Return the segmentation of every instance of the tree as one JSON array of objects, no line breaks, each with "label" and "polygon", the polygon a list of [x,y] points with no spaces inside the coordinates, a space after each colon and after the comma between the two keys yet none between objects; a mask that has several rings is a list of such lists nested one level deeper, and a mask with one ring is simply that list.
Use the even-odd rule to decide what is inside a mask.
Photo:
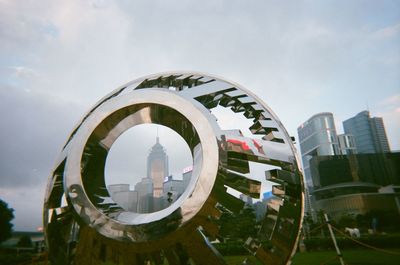
[{"label": "tree", "polygon": [[31,238],[27,235],[22,235],[24,236],[21,236],[17,244],[18,247],[32,247],[32,242]]},{"label": "tree", "polygon": [[2,242],[6,240],[11,237],[12,229],[13,225],[10,221],[14,218],[13,211],[15,211],[11,208],[8,208],[8,207],[7,203],[0,199],[0,242]]},{"label": "tree", "polygon": [[253,207],[246,207],[238,213],[234,213],[226,212],[222,214],[218,222],[220,229],[219,233],[224,239],[244,241],[250,236],[255,237],[257,233],[256,222],[256,218]]}]

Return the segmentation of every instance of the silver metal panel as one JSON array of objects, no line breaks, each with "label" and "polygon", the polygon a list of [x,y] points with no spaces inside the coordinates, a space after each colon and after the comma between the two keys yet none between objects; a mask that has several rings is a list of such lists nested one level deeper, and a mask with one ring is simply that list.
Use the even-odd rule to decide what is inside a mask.
[{"label": "silver metal panel", "polygon": [[208,83],[193,87],[194,88],[184,90],[180,92],[182,96],[187,97],[196,98],[202,96],[211,94],[233,88],[232,84],[231,84],[217,80]]}]

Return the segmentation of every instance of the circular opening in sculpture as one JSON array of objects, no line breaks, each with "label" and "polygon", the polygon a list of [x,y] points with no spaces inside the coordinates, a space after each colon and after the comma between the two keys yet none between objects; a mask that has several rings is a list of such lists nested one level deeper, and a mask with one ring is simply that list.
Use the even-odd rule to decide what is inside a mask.
[{"label": "circular opening in sculpture", "polygon": [[129,129],[119,136],[113,144],[107,156],[105,170],[105,184],[112,201],[125,210],[136,213],[147,213],[156,212],[166,208],[172,204],[184,193],[190,182],[193,165],[193,157],[187,144],[183,138],[176,132],[168,127],[156,124],[140,124]]},{"label": "circular opening in sculpture", "polygon": [[[80,169],[83,187],[87,198],[95,208],[107,216],[124,224],[140,224],[152,222],[162,219],[174,212],[184,203],[194,189],[201,172],[203,156],[202,145],[197,131],[189,120],[180,112],[165,105],[150,103],[144,103],[127,106],[117,110],[106,117],[95,127],[87,140],[82,153]],[[183,139],[192,158],[192,172],[186,175],[186,189],[175,187],[183,185],[183,176],[179,179],[164,174],[167,167],[159,158],[149,167],[152,172],[148,177],[147,173],[143,176],[138,176],[139,182],[135,183],[116,183],[125,185],[110,186],[113,184],[107,182],[105,176],[107,158],[112,147],[119,137],[132,128],[142,126],[161,126],[171,133]],[[154,136],[150,147],[159,147],[161,153],[166,151]],[[135,193],[135,188],[142,190],[148,190],[141,203],[139,192]],[[147,149],[133,147],[135,152],[144,153],[145,157],[149,154]],[[171,144],[171,150],[177,151],[179,147]],[[147,165],[148,156],[142,163],[142,165]],[[134,202],[135,197],[138,197],[136,207]],[[175,180],[182,180],[178,185]],[[154,179],[151,174],[158,175]],[[158,129],[154,128],[155,136]],[[139,139],[138,144],[144,142]]]}]

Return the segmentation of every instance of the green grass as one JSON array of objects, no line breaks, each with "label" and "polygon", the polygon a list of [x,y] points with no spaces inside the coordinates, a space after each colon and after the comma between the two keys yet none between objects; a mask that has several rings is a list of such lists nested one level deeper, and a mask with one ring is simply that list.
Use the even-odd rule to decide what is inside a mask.
[{"label": "green grass", "polygon": [[[372,250],[366,250],[360,249],[358,250],[346,250],[342,251],[343,257],[345,264],[350,265],[400,265],[400,255],[389,254]],[[316,252],[297,253],[294,257],[292,261],[292,265],[319,265],[323,264],[330,265],[340,265],[339,260],[335,258],[337,253],[333,251],[314,251]],[[224,257],[228,265],[239,265],[247,256],[231,256],[229,257]],[[396,252],[400,253],[400,249],[391,249],[388,251]],[[263,264],[258,262],[254,259],[251,260],[256,264]]]},{"label": "green grass", "polygon": [[255,264],[258,265],[262,265],[262,263],[258,261],[255,257],[247,256],[228,256],[224,257],[225,260],[228,265],[237,265],[242,264],[243,260],[245,260],[247,258]]},{"label": "green grass", "polygon": [[[367,249],[353,249],[351,250],[343,250],[342,253],[345,264],[350,265],[400,265],[400,255],[395,255]],[[336,257],[336,253],[333,251],[311,251],[313,252],[297,253],[292,260],[292,265],[340,265],[339,261]],[[263,265],[254,256],[226,256],[225,259],[228,265],[240,265],[246,257],[256,265]],[[0,255],[0,264],[20,264],[16,259],[24,257],[20,254],[19,256],[13,255],[14,256],[6,255]],[[400,249],[387,249],[388,251],[400,253]],[[45,264],[41,262],[31,264],[40,265]],[[112,263],[104,263],[107,264],[114,264]],[[168,265],[168,262],[164,263]]]},{"label": "green grass", "polygon": [[[358,250],[346,250],[342,251],[343,258],[346,264],[353,265],[400,265],[400,255],[395,255],[376,251],[372,250],[366,250],[360,249]],[[294,257],[292,261],[292,265],[318,265],[322,264],[333,265],[340,264],[339,260],[337,259],[332,260],[332,258],[336,257],[336,252],[332,251],[317,251],[315,252],[297,253]],[[393,249],[389,251],[400,253],[400,249]]]}]

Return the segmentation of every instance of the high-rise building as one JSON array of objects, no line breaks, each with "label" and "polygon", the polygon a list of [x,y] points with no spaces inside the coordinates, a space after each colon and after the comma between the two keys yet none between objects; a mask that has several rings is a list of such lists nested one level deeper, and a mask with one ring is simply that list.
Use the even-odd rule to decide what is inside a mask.
[{"label": "high-rise building", "polygon": [[382,118],[378,117],[371,118],[369,111],[362,111],[355,116],[351,118],[344,121],[343,124],[344,130],[346,134],[352,134],[354,137],[356,146],[358,153],[362,154],[369,153],[385,153],[390,151],[388,140],[386,134],[385,129]]},{"label": "high-rise building", "polygon": [[339,154],[338,140],[334,121],[333,114],[328,112],[325,112],[314,115],[298,127],[298,132],[303,168],[305,183],[305,211],[314,219],[317,217],[313,209],[313,200],[310,195],[313,190],[313,184],[310,166],[310,160],[315,156]]},{"label": "high-rise building", "polygon": [[391,151],[390,150],[389,143],[387,137],[383,121],[384,120],[380,117],[375,117],[371,118],[371,125],[374,136],[375,140],[376,138],[377,148],[378,152],[386,153]]},{"label": "high-rise building", "polygon": [[151,178],[145,177],[147,178],[142,178],[140,182],[136,183],[135,187],[135,191],[136,191],[138,195],[138,199],[137,212],[142,213],[148,213],[153,211],[153,183]]},{"label": "high-rise building", "polygon": [[192,173],[193,169],[193,166],[190,166],[185,168],[184,167],[182,176],[184,189],[185,191],[187,187],[188,187],[191,180]]},{"label": "high-rise building", "polygon": [[159,142],[158,136],[156,139],[156,143],[150,150],[147,160],[147,175],[134,185],[134,190],[130,190],[130,184],[114,184],[107,187],[112,200],[125,210],[140,213],[151,213],[164,209],[176,201],[185,191],[191,180],[192,170],[193,166],[188,167],[183,170],[182,178],[174,179],[172,175],[168,175],[168,157],[164,148]]},{"label": "high-rise building", "polygon": [[159,137],[156,138],[156,143],[150,150],[147,160],[147,177],[152,179],[153,185],[153,198],[161,198],[163,195],[163,187],[164,179],[169,175],[168,170],[168,157],[164,148],[159,142]]},{"label": "high-rise building", "polygon": [[177,194],[182,194],[184,191],[186,187],[184,187],[184,184],[182,180],[173,179],[173,177],[172,176],[168,176],[168,179],[164,182],[163,187],[163,191],[164,193],[168,192],[173,191],[177,192]]},{"label": "high-rise building", "polygon": [[340,153],[344,155],[350,155],[357,154],[357,150],[354,136],[351,134],[341,134],[339,135],[338,136],[338,141],[339,145]]},{"label": "high-rise building", "polygon": [[135,191],[130,190],[129,184],[114,184],[108,186],[108,190],[113,201],[117,203],[119,206],[128,211],[132,211],[135,212],[137,211],[138,197],[138,193]]},{"label": "high-rise building", "polygon": [[325,112],[319,113],[313,116],[298,127],[298,133],[301,153],[306,186],[312,188],[313,186],[309,162],[312,157],[317,156],[336,155],[340,153],[338,143],[338,139],[335,126],[333,115],[332,113]]}]

